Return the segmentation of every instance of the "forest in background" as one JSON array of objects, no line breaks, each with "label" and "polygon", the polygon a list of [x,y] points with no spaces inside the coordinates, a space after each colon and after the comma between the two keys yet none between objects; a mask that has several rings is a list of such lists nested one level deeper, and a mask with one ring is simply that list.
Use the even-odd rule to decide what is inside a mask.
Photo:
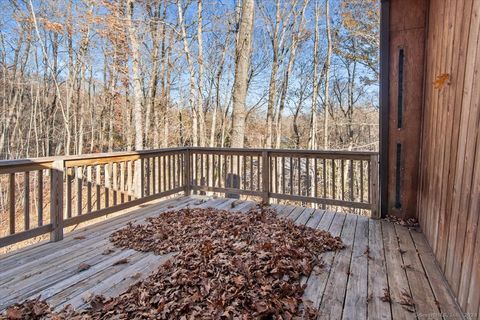
[{"label": "forest in background", "polygon": [[[181,146],[244,147],[362,150],[378,150],[378,88],[379,0],[122,0],[9,0],[0,2],[0,109],[0,158],[5,159]],[[245,76],[242,122],[235,115],[235,90],[240,84],[234,80],[239,73]],[[239,137],[235,130],[243,127],[244,136]],[[242,50],[244,44],[250,44],[251,48]]]}]

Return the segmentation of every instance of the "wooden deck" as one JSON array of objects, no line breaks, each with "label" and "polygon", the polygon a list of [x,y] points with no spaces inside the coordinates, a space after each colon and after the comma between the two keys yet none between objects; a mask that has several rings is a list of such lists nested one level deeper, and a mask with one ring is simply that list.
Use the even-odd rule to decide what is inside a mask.
[{"label": "wooden deck", "polygon": [[[345,250],[324,253],[322,257],[326,264],[321,270],[314,270],[307,280],[306,297],[320,309],[320,319],[408,319],[425,317],[430,319],[455,318],[459,320],[462,316],[436,264],[432,253],[422,234],[388,222],[350,214],[337,213],[300,207],[274,205],[279,215],[292,219],[296,223],[330,231],[333,235],[340,236],[346,245]],[[113,248],[108,239],[110,233],[130,222],[139,222],[162,211],[190,206],[245,211],[257,204],[253,202],[236,200],[220,198],[216,199],[198,196],[177,198],[136,207],[125,214],[67,234],[64,240],[52,243],[44,243],[8,254],[0,257],[0,310],[13,303],[40,296],[57,309],[71,303],[76,308],[85,307],[85,299],[92,294],[117,295],[161,265],[169,257]],[[410,307],[401,304],[409,295],[416,306]],[[388,287],[391,294],[391,302],[383,301],[384,292]],[[90,265],[88,270],[78,273],[78,266],[83,263]],[[115,265],[116,261],[128,258],[128,263]],[[106,254],[108,249],[114,249],[112,253]]]}]

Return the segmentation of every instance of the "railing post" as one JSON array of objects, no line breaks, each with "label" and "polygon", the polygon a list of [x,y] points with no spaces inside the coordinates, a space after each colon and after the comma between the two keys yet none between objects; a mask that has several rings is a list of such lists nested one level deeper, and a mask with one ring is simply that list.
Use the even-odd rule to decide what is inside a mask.
[{"label": "railing post", "polygon": [[265,205],[269,203],[269,196],[270,192],[269,188],[270,184],[270,165],[269,152],[265,150],[266,151],[262,151],[262,201]]},{"label": "railing post", "polygon": [[185,191],[185,195],[188,196],[190,195],[191,189],[191,175],[190,166],[191,168],[190,161],[190,155],[191,157],[190,149],[188,148],[186,148],[185,155],[184,167],[184,171],[185,187],[184,185]]},{"label": "railing post", "polygon": [[64,182],[63,180],[64,176],[64,170],[65,168],[63,159],[59,160],[55,160],[52,165],[50,180],[50,221],[52,225],[52,230],[50,236],[50,241],[59,241],[63,239],[63,202],[64,192],[63,188]]},{"label": "railing post", "polygon": [[369,188],[371,204],[371,218],[380,218],[380,212],[379,208],[380,203],[379,198],[379,156],[376,154],[370,156],[370,173],[369,171],[370,179],[370,183]]}]

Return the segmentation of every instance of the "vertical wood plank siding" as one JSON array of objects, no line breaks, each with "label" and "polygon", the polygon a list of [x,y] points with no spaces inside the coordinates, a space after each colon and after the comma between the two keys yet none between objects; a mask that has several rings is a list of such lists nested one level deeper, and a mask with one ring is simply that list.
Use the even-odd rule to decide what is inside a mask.
[{"label": "vertical wood plank siding", "polygon": [[480,236],[479,223],[480,201],[480,44],[480,1],[472,0],[431,0],[429,10],[428,25],[424,103],[418,198],[418,214],[421,226],[448,281],[463,311],[478,315],[480,303]]}]

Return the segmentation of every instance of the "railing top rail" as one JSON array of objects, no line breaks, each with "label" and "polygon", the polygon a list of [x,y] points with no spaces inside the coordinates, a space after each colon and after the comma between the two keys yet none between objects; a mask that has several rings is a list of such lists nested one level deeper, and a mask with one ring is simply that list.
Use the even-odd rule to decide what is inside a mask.
[{"label": "railing top rail", "polygon": [[295,149],[277,149],[255,148],[225,148],[203,147],[188,147],[189,150],[196,151],[202,151],[209,152],[207,151],[218,152],[253,152],[260,153],[265,151],[276,154],[280,153],[284,154],[315,155],[344,155],[346,156],[351,155],[356,156],[354,155],[363,156],[378,155],[378,152],[366,151],[359,151],[337,150],[317,150]]},{"label": "railing top rail", "polygon": [[18,166],[41,165],[45,165],[48,169],[54,161],[62,160],[66,162],[76,161],[91,160],[109,158],[114,158],[142,156],[155,155],[153,154],[162,153],[180,151],[185,151],[187,148],[180,147],[178,148],[173,148],[157,149],[134,151],[124,151],[105,153],[98,153],[77,155],[63,156],[44,157],[38,158],[27,158],[11,160],[0,160],[0,171],[3,168]]}]

